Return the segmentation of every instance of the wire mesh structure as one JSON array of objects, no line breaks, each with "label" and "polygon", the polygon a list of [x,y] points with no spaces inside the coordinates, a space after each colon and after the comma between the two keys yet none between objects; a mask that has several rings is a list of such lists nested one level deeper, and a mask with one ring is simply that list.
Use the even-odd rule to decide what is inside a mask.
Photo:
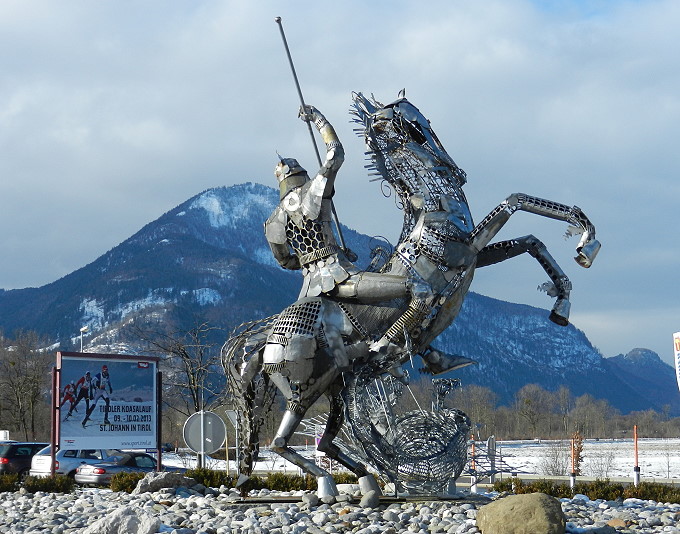
[{"label": "wire mesh structure", "polygon": [[461,383],[460,379],[442,378],[432,379],[433,390],[432,388],[432,410],[437,411],[444,407],[444,399],[456,389],[461,387]]},{"label": "wire mesh structure", "polygon": [[395,426],[395,441],[397,476],[401,489],[410,494],[440,493],[444,491],[449,481],[458,478],[467,463],[467,436],[470,426],[469,418],[462,411],[444,409],[439,411],[413,411],[398,417]]},{"label": "wire mesh structure", "polygon": [[362,461],[372,466],[384,477],[395,484],[399,492],[415,495],[444,493],[450,479],[458,478],[464,468],[467,460],[467,437],[471,426],[469,418],[462,411],[453,409],[442,409],[438,411],[428,411],[421,408],[407,411],[403,409],[405,391],[412,393],[409,387],[389,375],[368,381],[355,379],[349,382],[345,398],[349,433],[356,448],[355,452]]}]

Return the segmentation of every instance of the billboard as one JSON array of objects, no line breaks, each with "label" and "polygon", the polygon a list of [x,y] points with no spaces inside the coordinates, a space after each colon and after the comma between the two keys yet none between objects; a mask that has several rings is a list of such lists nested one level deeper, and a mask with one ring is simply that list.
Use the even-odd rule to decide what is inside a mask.
[{"label": "billboard", "polygon": [[57,415],[57,441],[60,447],[77,449],[114,448],[128,449],[139,448],[155,448],[158,442],[157,437],[158,420],[157,405],[157,358],[136,356],[57,352],[58,387],[59,395]]},{"label": "billboard", "polygon": [[673,333],[674,347],[674,355],[676,371],[676,378],[678,383],[678,387],[680,390],[680,332]]}]

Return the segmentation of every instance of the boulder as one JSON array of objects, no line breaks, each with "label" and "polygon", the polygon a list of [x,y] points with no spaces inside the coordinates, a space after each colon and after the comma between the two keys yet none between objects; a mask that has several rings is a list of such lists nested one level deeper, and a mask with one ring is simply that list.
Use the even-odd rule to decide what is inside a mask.
[{"label": "boulder", "polygon": [[608,525],[604,525],[604,526],[589,528],[587,531],[588,534],[617,534],[617,529],[612,526]]},{"label": "boulder", "polygon": [[304,503],[310,507],[314,507],[318,506],[320,500],[318,496],[314,493],[305,493],[302,495],[302,499],[303,503]]},{"label": "boulder", "polygon": [[137,494],[149,492],[154,492],[164,488],[175,488],[183,486],[190,487],[196,485],[196,481],[192,478],[185,477],[183,474],[175,472],[151,472],[146,474],[144,478],[139,481],[132,494]]},{"label": "boulder", "polygon": [[116,510],[92,524],[84,530],[84,534],[127,534],[131,533],[142,534],[154,534],[158,532],[161,524],[159,519],[141,508],[129,507],[123,507]]},{"label": "boulder", "polygon": [[365,493],[360,502],[360,506],[364,508],[377,508],[380,504],[380,494],[374,490],[370,490]]},{"label": "boulder", "polygon": [[511,495],[492,502],[480,508],[476,516],[477,526],[483,534],[565,534],[566,520],[559,501],[553,497],[542,493],[529,494]]}]

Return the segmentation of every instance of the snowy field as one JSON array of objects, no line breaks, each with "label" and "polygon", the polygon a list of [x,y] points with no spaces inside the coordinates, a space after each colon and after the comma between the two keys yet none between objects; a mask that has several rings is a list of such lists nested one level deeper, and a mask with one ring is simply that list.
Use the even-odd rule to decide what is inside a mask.
[{"label": "snowy field", "polygon": [[[566,477],[571,471],[571,457],[569,441],[508,441],[497,443],[495,460],[496,468],[503,471],[503,476],[509,476],[513,473],[543,475],[560,473]],[[632,478],[635,463],[633,439],[626,440],[588,440],[584,442],[582,473],[583,477],[602,478]],[[672,439],[639,439],[638,444],[638,463],[641,473],[641,480],[662,479],[674,479],[680,481],[680,438]],[[299,469],[265,448],[261,453],[261,460],[256,465],[256,472],[281,471],[295,474],[299,474]],[[169,465],[195,467],[195,456],[191,454],[181,454],[164,454],[163,462]],[[477,442],[475,446],[476,467],[479,472],[489,465],[484,442]],[[206,466],[215,469],[227,469],[226,460],[217,458],[209,458]],[[313,457],[316,451],[311,447],[300,449],[305,456]],[[236,472],[233,460],[228,467],[231,471]]]},{"label": "snowy field", "polygon": [[[498,458],[502,463],[504,472],[508,466],[520,473],[537,474],[546,474],[546,465],[566,468],[564,475],[568,475],[571,470],[571,455],[569,442],[544,441],[540,442],[526,441],[498,442]],[[632,439],[624,440],[588,440],[584,442],[582,470],[582,476],[600,478],[629,478],[633,476],[635,461],[634,443]],[[657,479],[680,479],[680,439],[638,439],[638,464],[640,468],[641,480],[652,478]]]}]

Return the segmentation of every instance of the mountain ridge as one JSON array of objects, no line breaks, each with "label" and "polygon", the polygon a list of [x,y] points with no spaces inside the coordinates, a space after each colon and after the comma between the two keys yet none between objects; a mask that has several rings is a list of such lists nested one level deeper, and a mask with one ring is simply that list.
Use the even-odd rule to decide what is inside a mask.
[{"label": "mountain ridge", "polygon": [[[189,318],[199,316],[220,327],[223,341],[231,329],[240,323],[273,315],[295,300],[301,284],[300,273],[282,270],[273,258],[263,234],[263,224],[278,201],[278,191],[259,184],[245,183],[233,186],[207,189],[174,207],[89,264],[43,287],[0,291],[0,328],[9,333],[18,329],[34,330],[68,349],[77,349],[79,327],[86,325],[95,333],[86,339],[91,345],[118,346],[131,319],[154,317],[180,328],[190,328]],[[522,304],[514,304],[470,292],[456,321],[434,342],[438,349],[476,359],[480,364],[455,372],[466,383],[491,387],[503,403],[511,402],[515,392],[528,382],[553,390],[565,383],[575,395],[590,393],[624,412],[653,408],[660,411],[668,404],[671,412],[680,414],[680,393],[676,390],[674,369],[652,352],[604,358],[583,333],[572,325],[561,328],[548,320],[549,311]],[[344,239],[359,256],[358,266],[368,265],[372,246],[382,242],[343,226]],[[668,402],[660,402],[654,391],[662,391]]]}]

